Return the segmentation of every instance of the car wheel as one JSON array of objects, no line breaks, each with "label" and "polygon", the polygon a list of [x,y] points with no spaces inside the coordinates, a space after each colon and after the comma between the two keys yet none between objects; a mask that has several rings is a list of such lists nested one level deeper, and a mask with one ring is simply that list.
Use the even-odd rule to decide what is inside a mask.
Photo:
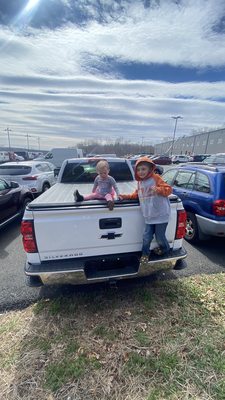
[{"label": "car wheel", "polygon": [[51,186],[47,183],[44,183],[42,188],[42,192],[43,192],[47,191],[50,187]]},{"label": "car wheel", "polygon": [[191,213],[192,212],[187,212],[186,230],[185,237],[186,240],[191,243],[197,243],[199,240],[199,233],[197,220],[195,214]]}]

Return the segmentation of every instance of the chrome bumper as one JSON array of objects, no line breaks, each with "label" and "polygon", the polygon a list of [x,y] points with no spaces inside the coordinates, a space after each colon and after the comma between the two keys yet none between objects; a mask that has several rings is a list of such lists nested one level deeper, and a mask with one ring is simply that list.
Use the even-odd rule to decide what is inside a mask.
[{"label": "chrome bumper", "polygon": [[225,221],[217,221],[207,218],[203,217],[199,215],[196,215],[196,216],[201,232],[207,235],[215,236],[219,236],[224,237],[225,235]]},{"label": "chrome bumper", "polygon": [[44,262],[40,264],[31,264],[26,261],[25,268],[25,274],[29,277],[40,278],[40,285],[32,285],[35,286],[39,286],[42,284],[72,284],[77,285],[116,280],[147,276],[157,272],[174,268],[178,260],[184,259],[187,255],[186,251],[183,247],[177,250],[174,250],[170,256],[152,256],[151,259],[145,267],[141,267],[139,262],[140,258],[140,252],[136,253],[110,255],[98,257],[91,257],[87,258],[52,261]]}]

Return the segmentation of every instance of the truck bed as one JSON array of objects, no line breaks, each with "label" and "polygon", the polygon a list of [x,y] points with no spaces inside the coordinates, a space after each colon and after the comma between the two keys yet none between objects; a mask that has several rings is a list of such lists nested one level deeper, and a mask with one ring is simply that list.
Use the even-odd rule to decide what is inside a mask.
[{"label": "truck bed", "polygon": [[[77,188],[81,194],[86,195],[92,193],[93,184],[91,183],[81,184],[83,183],[57,183],[33,201],[30,205],[30,209],[35,209],[40,207],[63,206],[70,205],[75,205],[73,194]],[[136,182],[127,181],[129,182],[119,182],[118,185],[120,192],[126,194],[133,192],[136,188]],[[76,205],[76,207],[84,206],[84,207],[92,205],[106,205],[106,202],[103,200],[89,200]],[[138,200],[136,200],[135,203],[138,204]]]}]

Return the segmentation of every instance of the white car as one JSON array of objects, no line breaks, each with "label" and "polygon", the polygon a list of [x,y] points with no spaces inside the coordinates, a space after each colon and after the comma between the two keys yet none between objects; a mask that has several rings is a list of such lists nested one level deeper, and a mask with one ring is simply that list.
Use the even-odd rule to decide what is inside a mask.
[{"label": "white car", "polygon": [[24,161],[24,157],[19,155],[16,153],[14,153],[15,161]]},{"label": "white car", "polygon": [[10,152],[4,151],[0,151],[0,162],[5,162],[10,160],[9,153]]},{"label": "white car", "polygon": [[35,161],[31,160],[33,161],[7,162],[0,165],[0,177],[8,181],[14,181],[18,183],[23,186],[28,187],[34,195],[38,195],[45,191],[55,184],[56,180],[54,173],[55,166],[49,162]]},{"label": "white car", "polygon": [[172,163],[176,164],[181,163],[185,163],[190,161],[190,157],[186,155],[175,155],[173,156],[172,157]]}]

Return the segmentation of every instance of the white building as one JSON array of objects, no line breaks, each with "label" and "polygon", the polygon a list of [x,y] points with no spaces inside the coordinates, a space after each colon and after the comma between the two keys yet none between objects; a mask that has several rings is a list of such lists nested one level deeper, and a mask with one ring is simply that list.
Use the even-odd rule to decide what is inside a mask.
[{"label": "white building", "polygon": [[225,152],[225,128],[218,130],[196,134],[191,136],[186,136],[175,138],[174,144],[172,140],[155,145],[155,154],[171,154],[171,150],[175,154],[186,154],[190,155],[195,154],[213,154],[221,152]]}]

